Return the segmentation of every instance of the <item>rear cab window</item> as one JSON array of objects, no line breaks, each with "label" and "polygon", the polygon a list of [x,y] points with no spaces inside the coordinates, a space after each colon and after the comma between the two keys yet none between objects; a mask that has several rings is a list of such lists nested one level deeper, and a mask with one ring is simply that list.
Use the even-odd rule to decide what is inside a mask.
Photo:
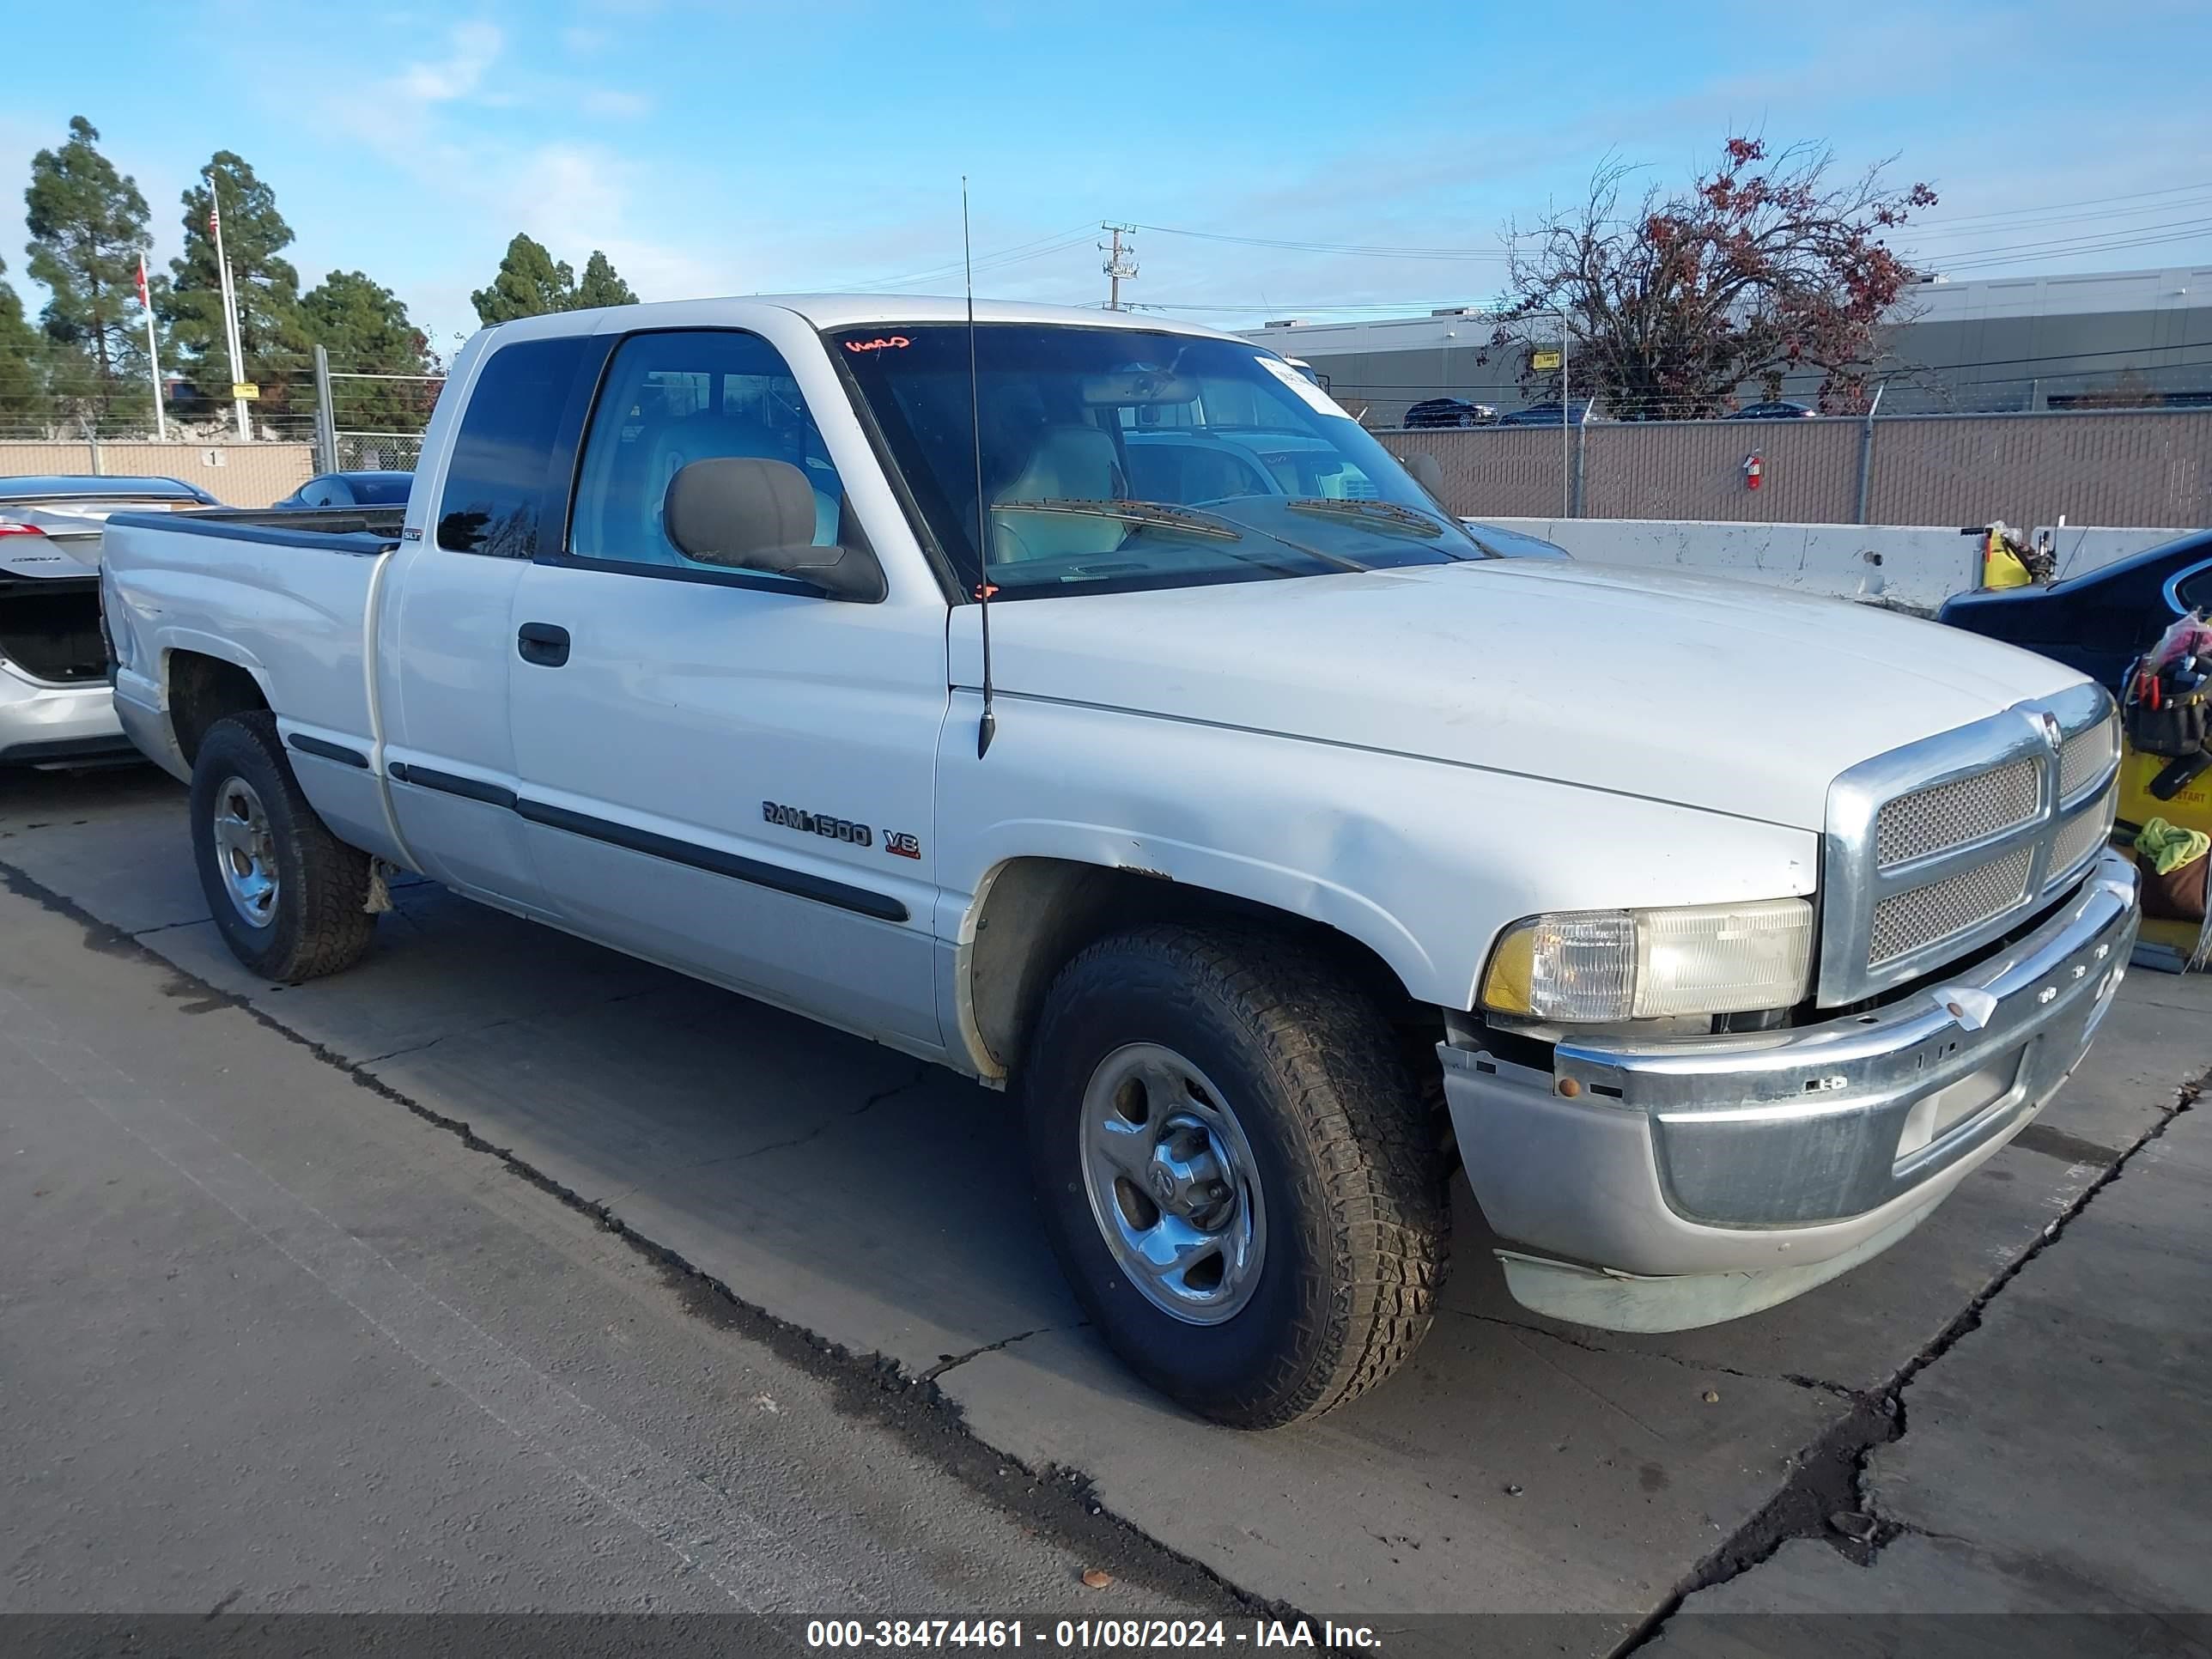
[{"label": "rear cab window", "polygon": [[478,372],[465,406],[437,509],[436,544],[446,550],[506,557],[530,558],[537,552],[557,437],[571,384],[592,343],[588,335],[571,335],[520,341],[495,349]]}]

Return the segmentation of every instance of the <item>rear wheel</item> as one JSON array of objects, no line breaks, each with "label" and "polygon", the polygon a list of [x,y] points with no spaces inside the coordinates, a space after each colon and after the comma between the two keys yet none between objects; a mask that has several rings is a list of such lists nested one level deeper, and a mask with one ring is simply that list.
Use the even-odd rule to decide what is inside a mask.
[{"label": "rear wheel", "polygon": [[1032,1168],[1049,1234],[1079,1297],[1114,1348],[1139,1375],[1195,1412],[1235,1427],[1267,1428],[1322,1413],[1376,1385],[1409,1358],[1427,1330],[1449,1258],[1444,1172],[1419,1096],[1376,1009],[1345,975],[1267,936],[1168,926],[1126,933],[1085,949],[1057,976],[1038,1023],[1021,1083]]},{"label": "rear wheel", "polygon": [[273,714],[255,711],[227,717],[205,732],[195,757],[190,808],[196,860],[212,917],[230,949],[250,970],[273,981],[295,982],[338,971],[360,959],[372,940],[374,921],[368,908],[372,883],[368,855],[334,837],[307,802],[283,753]]}]

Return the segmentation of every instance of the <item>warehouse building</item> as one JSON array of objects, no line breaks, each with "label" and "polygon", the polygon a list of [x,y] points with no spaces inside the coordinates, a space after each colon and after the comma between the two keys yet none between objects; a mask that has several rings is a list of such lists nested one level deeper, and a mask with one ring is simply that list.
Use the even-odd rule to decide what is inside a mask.
[{"label": "warehouse building", "polygon": [[[1915,286],[1885,333],[1883,412],[1913,413],[2212,404],[2212,266],[2157,270],[2013,277],[1954,283],[1936,278]],[[1513,326],[1502,346],[1492,315],[1471,306],[1413,317],[1334,324],[1279,319],[1245,336],[1310,364],[1340,402],[1376,428],[1399,425],[1410,404],[1431,398],[1452,397],[1508,412],[1533,400],[1522,381],[1532,352],[1557,349],[1558,329],[1541,318]],[[1787,377],[1783,395],[1812,404],[1820,376],[1815,374]],[[1759,388],[1746,386],[1741,402],[1758,401]]]}]

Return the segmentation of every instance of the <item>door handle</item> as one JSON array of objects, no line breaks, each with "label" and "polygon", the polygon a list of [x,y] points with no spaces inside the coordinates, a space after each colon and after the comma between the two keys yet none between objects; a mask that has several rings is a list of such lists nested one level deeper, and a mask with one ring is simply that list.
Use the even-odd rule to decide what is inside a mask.
[{"label": "door handle", "polygon": [[519,627],[517,636],[518,652],[524,660],[543,666],[556,667],[565,665],[569,657],[570,636],[567,629],[559,626],[543,623],[526,623]]}]

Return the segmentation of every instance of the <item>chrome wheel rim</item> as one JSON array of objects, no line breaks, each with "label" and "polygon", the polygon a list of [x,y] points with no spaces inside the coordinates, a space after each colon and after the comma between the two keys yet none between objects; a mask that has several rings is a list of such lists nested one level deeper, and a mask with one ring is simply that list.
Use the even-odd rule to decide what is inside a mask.
[{"label": "chrome wheel rim", "polygon": [[1099,1063],[1085,1090],[1080,1117],[1080,1159],[1091,1214],[1115,1261],[1131,1284],[1155,1306],[1183,1322],[1206,1326],[1223,1322],[1242,1310],[1257,1285],[1266,1248],[1265,1210],[1250,1146],[1227,1098],[1188,1060],[1164,1046],[1142,1042],[1118,1048]]},{"label": "chrome wheel rim", "polygon": [[212,830],[216,858],[228,898],[240,917],[255,928],[267,928],[275,923],[280,889],[268,816],[258,793],[243,777],[228,777],[216,793]]}]

